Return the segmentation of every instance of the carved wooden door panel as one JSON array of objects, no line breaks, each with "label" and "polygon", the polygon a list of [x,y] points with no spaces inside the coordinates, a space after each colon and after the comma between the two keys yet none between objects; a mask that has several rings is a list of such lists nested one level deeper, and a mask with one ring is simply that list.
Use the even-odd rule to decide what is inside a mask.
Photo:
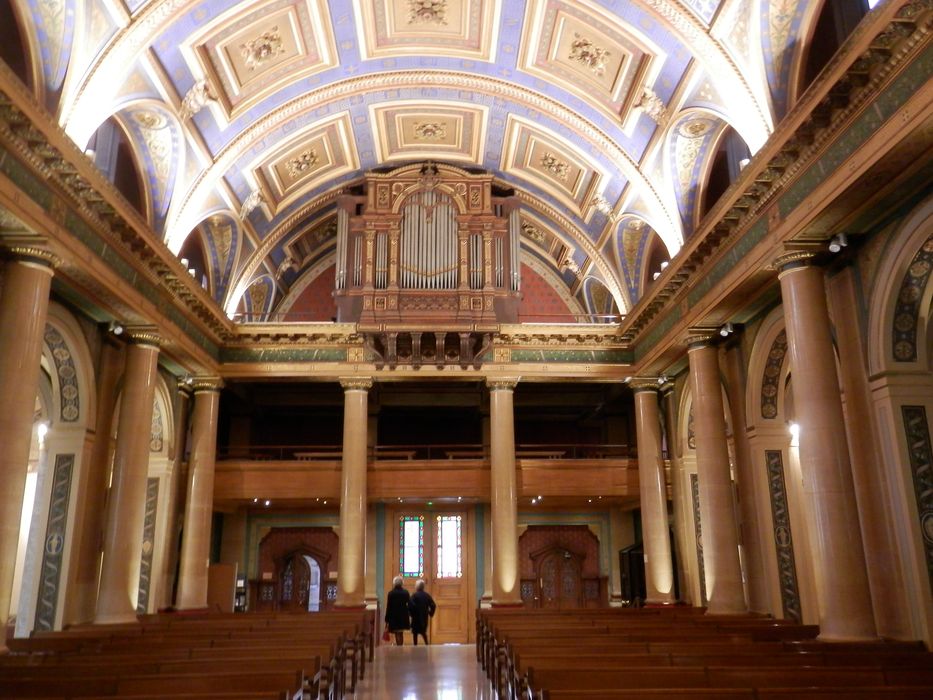
[{"label": "carved wooden door panel", "polygon": [[582,577],[580,563],[578,559],[561,550],[557,550],[545,554],[538,559],[538,580],[540,588],[540,595],[541,607],[556,609],[582,607],[583,596]]}]

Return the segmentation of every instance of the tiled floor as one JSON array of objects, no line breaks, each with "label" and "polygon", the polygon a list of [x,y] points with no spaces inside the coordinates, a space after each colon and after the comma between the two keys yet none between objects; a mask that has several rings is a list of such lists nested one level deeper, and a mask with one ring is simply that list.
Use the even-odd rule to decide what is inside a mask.
[{"label": "tiled floor", "polygon": [[376,649],[374,663],[366,667],[366,678],[358,685],[356,693],[348,696],[356,700],[493,700],[494,694],[476,658],[476,647],[471,644],[458,645],[412,646],[408,644],[402,647],[390,646],[381,646]]}]

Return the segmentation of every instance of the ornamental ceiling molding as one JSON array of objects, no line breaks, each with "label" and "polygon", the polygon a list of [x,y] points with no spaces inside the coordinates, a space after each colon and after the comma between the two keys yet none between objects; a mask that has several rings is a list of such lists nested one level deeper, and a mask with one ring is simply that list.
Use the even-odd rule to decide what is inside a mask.
[{"label": "ornamental ceiling molding", "polygon": [[248,282],[264,261],[286,236],[292,233],[295,227],[310,214],[336,200],[343,192],[345,185],[341,185],[329,191],[318,196],[302,205],[284,219],[271,231],[263,238],[242,267],[236,280],[232,280],[228,288],[228,292],[223,304],[225,310],[228,314],[236,311],[236,305],[248,286]]},{"label": "ornamental ceiling molding", "polygon": [[[836,54],[825,67],[804,96],[783,119],[781,129],[773,135],[774,144],[756,155],[706,217],[707,224],[695,233],[687,250],[668,266],[650,292],[640,299],[634,312],[625,319],[623,332],[634,340],[642,336],[649,327],[663,327],[654,320],[663,310],[678,307],[673,301],[683,297],[687,279],[703,279],[706,271],[722,258],[721,254],[751,230],[762,212],[797,180],[835,138],[851,128],[851,118],[888,86],[895,70],[916,58],[917,51],[933,30],[933,12],[916,10],[916,3],[891,1],[877,17],[887,16],[887,21],[861,22],[847,40],[847,46],[866,47],[858,53],[851,51]],[[896,53],[889,47],[898,45]]]},{"label": "ornamental ceiling molding", "polygon": [[742,71],[725,48],[717,41],[711,37],[705,25],[679,0],[642,0],[646,6],[652,10],[672,28],[686,46],[690,47],[706,67],[707,73],[723,83],[722,95],[744,95],[753,111],[744,119],[739,120],[733,111],[729,116],[753,153],[760,149],[773,131],[774,125],[770,116],[770,110],[747,81]]},{"label": "ornamental ceiling molding", "polygon": [[515,196],[524,206],[556,224],[560,229],[571,233],[573,240],[583,251],[602,276],[601,280],[610,291],[621,313],[628,311],[627,298],[615,273],[592,241],[568,218],[559,211],[540,199],[520,190],[516,190]]},{"label": "ornamental ceiling molding", "polygon": [[214,187],[244,154],[261,142],[269,132],[301,114],[318,109],[330,103],[342,101],[359,93],[397,89],[414,85],[467,90],[513,101],[546,114],[579,134],[610,159],[632,186],[640,192],[646,204],[666,226],[656,228],[670,251],[675,252],[682,244],[679,214],[672,212],[656,187],[640,169],[638,163],[605,132],[558,101],[526,88],[495,78],[450,71],[405,71],[363,76],[346,79],[308,92],[290,101],[254,123],[229,142],[217,155],[212,165],[200,173],[189,186],[166,230],[181,232],[167,243],[176,252],[183,243],[184,238],[202,216],[192,208],[206,201]]}]

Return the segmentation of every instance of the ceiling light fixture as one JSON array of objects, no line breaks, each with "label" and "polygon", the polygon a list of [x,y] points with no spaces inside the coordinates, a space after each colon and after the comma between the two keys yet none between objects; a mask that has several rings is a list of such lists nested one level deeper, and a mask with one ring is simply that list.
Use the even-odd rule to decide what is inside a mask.
[{"label": "ceiling light fixture", "polygon": [[828,245],[829,252],[838,253],[845,247],[847,247],[848,243],[847,235],[844,233],[840,233],[833,236]]}]

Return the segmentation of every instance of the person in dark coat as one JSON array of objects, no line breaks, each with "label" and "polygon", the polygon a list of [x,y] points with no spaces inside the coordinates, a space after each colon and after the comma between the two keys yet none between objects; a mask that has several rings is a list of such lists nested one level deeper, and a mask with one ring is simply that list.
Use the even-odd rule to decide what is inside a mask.
[{"label": "person in dark coat", "polygon": [[396,645],[403,645],[403,631],[410,628],[409,606],[410,594],[403,587],[403,578],[397,575],[393,580],[393,588],[387,595],[385,621],[388,631],[395,634]]},{"label": "person in dark coat", "polygon": [[429,642],[427,636],[429,618],[434,616],[436,608],[434,600],[425,590],[425,581],[420,579],[416,583],[416,592],[410,597],[409,608],[411,615],[411,628],[413,636],[414,645],[418,645],[418,636],[423,637],[426,646]]}]

